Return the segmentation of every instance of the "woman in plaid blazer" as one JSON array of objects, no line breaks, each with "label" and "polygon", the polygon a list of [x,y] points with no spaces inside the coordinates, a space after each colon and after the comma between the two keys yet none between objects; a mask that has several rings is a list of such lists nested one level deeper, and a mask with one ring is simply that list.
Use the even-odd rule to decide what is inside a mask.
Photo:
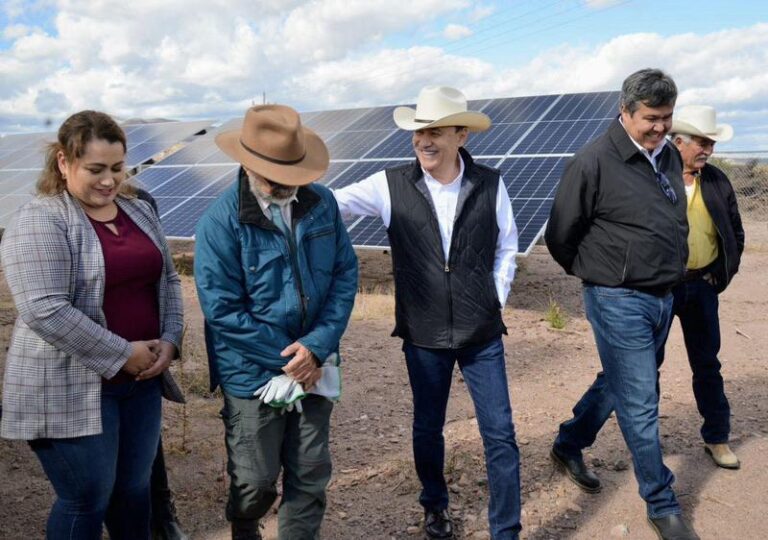
[{"label": "woman in plaid blazer", "polygon": [[68,118],[58,131],[58,141],[49,147],[44,170],[37,186],[37,196],[18,211],[3,237],[0,253],[5,274],[19,314],[7,354],[3,392],[2,437],[29,440],[58,496],[48,520],[48,539],[101,539],[103,522],[113,540],[149,538],[149,477],[160,434],[161,396],[182,397],[167,369],[180,347],[183,323],[180,282],[158,220],[149,204],[134,197],[125,181],[126,138],[121,128],[106,114],[84,110]]}]

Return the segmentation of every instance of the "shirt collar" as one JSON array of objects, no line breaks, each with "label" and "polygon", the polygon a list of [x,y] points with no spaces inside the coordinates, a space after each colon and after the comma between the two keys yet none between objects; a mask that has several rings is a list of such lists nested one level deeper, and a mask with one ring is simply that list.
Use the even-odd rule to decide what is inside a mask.
[{"label": "shirt collar", "polygon": [[448,184],[443,184],[436,179],[427,171],[422,167],[421,169],[425,180],[428,181],[439,183],[443,185],[452,185],[463,178],[465,167],[464,161],[459,153],[458,157],[460,164],[458,175]]},{"label": "shirt collar", "polygon": [[[287,206],[293,202],[298,201],[297,195],[298,193],[298,189],[291,198],[278,201],[264,198],[264,196],[257,190],[249,189],[256,199],[260,207],[265,213],[267,215],[269,215],[269,205],[273,203],[281,207]],[[248,187],[250,188],[250,182]]]},{"label": "shirt collar", "polygon": [[[664,138],[658,146],[650,153],[634,139],[628,131],[627,132],[628,137],[635,147],[653,163],[655,163],[657,156],[661,153],[664,148],[666,144],[666,138]],[[624,126],[623,119],[619,115],[619,121],[621,125],[626,131],[626,127]]]}]

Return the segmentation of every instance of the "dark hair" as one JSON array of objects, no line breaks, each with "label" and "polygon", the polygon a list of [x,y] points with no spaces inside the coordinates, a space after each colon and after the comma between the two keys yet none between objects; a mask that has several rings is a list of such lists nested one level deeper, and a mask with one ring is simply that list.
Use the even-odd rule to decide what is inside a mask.
[{"label": "dark hair", "polygon": [[640,103],[649,107],[674,106],[677,96],[677,86],[671,77],[659,69],[646,68],[633,73],[624,80],[621,91],[620,106],[632,114],[638,109]]},{"label": "dark hair", "polygon": [[[36,190],[39,195],[53,195],[63,192],[66,188],[66,181],[59,170],[57,157],[59,152],[63,152],[65,158],[69,164],[82,157],[85,153],[88,142],[97,139],[102,139],[112,143],[121,143],[125,152],[127,148],[127,143],[124,131],[109,115],[98,111],[86,110],[74,114],[65,120],[58,130],[57,141],[48,145],[46,153],[45,165],[36,185]],[[121,191],[126,190],[130,192],[131,188],[123,182]]]}]

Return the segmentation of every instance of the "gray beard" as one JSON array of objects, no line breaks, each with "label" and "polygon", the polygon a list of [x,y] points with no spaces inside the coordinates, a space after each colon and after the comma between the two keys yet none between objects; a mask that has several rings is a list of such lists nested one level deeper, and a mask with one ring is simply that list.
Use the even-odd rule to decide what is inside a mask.
[{"label": "gray beard", "polygon": [[267,194],[262,191],[260,183],[249,176],[248,176],[250,191],[256,196],[270,203],[273,203],[282,206],[296,194],[298,188],[295,186],[272,185],[272,190],[271,194]]}]

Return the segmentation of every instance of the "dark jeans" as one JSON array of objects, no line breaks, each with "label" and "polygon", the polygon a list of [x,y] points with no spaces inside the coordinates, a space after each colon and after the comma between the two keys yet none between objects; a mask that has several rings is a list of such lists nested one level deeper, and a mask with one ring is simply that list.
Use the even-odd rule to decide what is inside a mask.
[{"label": "dark jeans", "polygon": [[583,290],[586,315],[592,326],[603,370],[573,409],[574,417],[561,425],[555,444],[561,452],[574,457],[580,456],[582,449],[593,444],[599,431],[614,409],[620,429],[632,455],[635,475],[638,482],[640,495],[646,502],[649,517],[654,518],[681,512],[672,487],[674,475],[663,463],[660,441],[658,417],[658,366],[671,319],[672,295],[658,297],[631,289],[585,285]]},{"label": "dark jeans", "polygon": [[413,432],[413,446],[415,465],[422,487],[420,502],[427,510],[442,510],[448,507],[448,491],[444,475],[444,460],[445,448],[443,430],[454,365],[457,361],[474,403],[477,420],[484,447],[489,489],[489,518],[491,535],[494,540],[516,539],[521,528],[520,510],[519,452],[516,443],[506,375],[504,349],[500,337],[485,344],[458,349],[429,349],[415,346],[406,342],[403,346],[413,395],[414,409]]},{"label": "dark jeans", "polygon": [[47,539],[52,540],[100,540],[102,536],[102,522],[106,524],[111,540],[140,540],[149,538],[150,506],[149,478],[159,439],[161,418],[161,386],[159,377],[146,381],[106,385],[102,387],[101,411],[103,430],[99,435],[62,439],[37,439],[30,443],[57,495],[47,523]]},{"label": "dark jeans", "polygon": [[225,439],[228,458],[227,468],[231,481],[226,513],[228,520],[259,520],[268,512],[277,495],[276,481],[282,467],[283,473],[283,493],[278,512],[278,538],[288,540],[310,540],[318,537],[326,506],[325,490],[331,476],[332,468],[329,446],[329,425],[333,403],[323,397],[310,394],[302,400],[303,412],[284,412],[266,405],[255,399],[238,398],[224,393],[224,406],[221,413],[225,428]]},{"label": "dark jeans", "polygon": [[701,430],[702,439],[709,444],[727,443],[729,437],[730,427],[730,405],[725,395],[723,379],[720,372],[721,366],[717,356],[720,348],[720,329],[718,313],[719,301],[715,289],[702,278],[683,282],[674,288],[673,313],[679,318],[690,365],[693,373],[692,380],[693,390],[699,412],[704,420]]}]

